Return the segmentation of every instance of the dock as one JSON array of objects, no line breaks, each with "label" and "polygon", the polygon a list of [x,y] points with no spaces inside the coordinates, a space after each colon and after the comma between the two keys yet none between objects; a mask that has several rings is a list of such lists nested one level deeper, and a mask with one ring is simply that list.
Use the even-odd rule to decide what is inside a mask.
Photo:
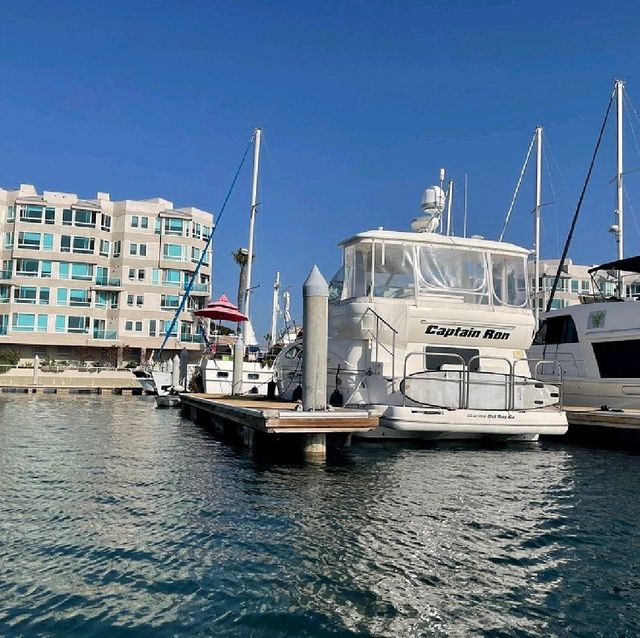
[{"label": "dock", "polygon": [[571,407],[566,409],[569,426],[568,437],[583,440],[614,445],[627,444],[637,445],[640,441],[640,410],[624,410]]},{"label": "dock", "polygon": [[184,393],[180,395],[182,415],[198,423],[212,427],[217,434],[233,438],[249,448],[255,448],[265,444],[273,449],[274,445],[291,450],[299,449],[306,458],[322,460],[326,457],[327,446],[334,447],[349,445],[352,433],[366,432],[378,426],[379,417],[367,409],[335,408],[329,410],[303,411],[298,403],[266,399],[262,397],[234,397]]}]

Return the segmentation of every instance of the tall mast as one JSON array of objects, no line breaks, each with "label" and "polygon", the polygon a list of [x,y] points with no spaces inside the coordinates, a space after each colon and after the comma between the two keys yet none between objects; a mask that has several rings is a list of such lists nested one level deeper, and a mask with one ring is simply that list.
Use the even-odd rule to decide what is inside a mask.
[{"label": "tall mast", "polygon": [[274,282],[273,289],[272,319],[269,341],[269,347],[273,347],[276,341],[277,335],[277,316],[279,308],[279,300],[280,278],[280,272],[278,271]]},{"label": "tall mast", "polygon": [[539,307],[540,275],[540,217],[542,186],[541,182],[542,176],[542,127],[535,128],[536,154],[535,200],[534,245],[535,256],[534,269],[534,284],[533,288],[534,308],[534,313],[537,329],[540,311]]},{"label": "tall mast", "polygon": [[[617,228],[615,232],[616,236],[618,257],[619,261],[624,258],[623,226],[623,93],[624,83],[618,79],[615,83],[617,107],[617,170],[616,181],[617,187],[616,210],[616,218]],[[622,272],[618,271],[617,275],[618,281],[618,295],[621,299],[624,296],[622,282]]]},{"label": "tall mast", "polygon": [[463,237],[467,238],[467,226],[468,204],[468,176],[465,172],[464,191],[464,210],[463,233]]},{"label": "tall mast", "polygon": [[253,168],[249,233],[248,256],[246,284],[246,290],[243,313],[249,317],[252,276],[254,238],[255,217],[258,204],[257,202],[258,180],[261,134],[262,132],[260,128],[256,128],[254,132],[254,145]]}]

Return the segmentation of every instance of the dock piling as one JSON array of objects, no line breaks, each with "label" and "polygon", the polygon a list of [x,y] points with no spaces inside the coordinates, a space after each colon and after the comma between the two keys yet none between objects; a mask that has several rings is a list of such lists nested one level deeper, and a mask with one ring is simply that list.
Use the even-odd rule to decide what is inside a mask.
[{"label": "dock piling", "polygon": [[302,363],[303,411],[325,410],[327,406],[326,393],[327,382],[328,298],[328,284],[315,264],[303,286],[303,310],[304,344]]},{"label": "dock piling", "polygon": [[243,361],[244,357],[244,343],[242,337],[239,335],[234,345],[233,356],[232,388],[232,395],[238,395],[242,394]]}]

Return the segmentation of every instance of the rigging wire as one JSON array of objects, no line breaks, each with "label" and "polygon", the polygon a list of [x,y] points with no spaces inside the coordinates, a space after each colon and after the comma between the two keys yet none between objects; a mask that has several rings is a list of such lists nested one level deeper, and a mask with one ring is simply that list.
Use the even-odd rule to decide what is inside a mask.
[{"label": "rigging wire", "polygon": [[498,241],[502,242],[512,212],[528,163],[535,141],[535,133],[530,143],[522,169],[514,191],[512,199],[505,220],[503,228]]},{"label": "rigging wire", "polygon": [[633,218],[636,229],[640,236],[640,226],[633,207],[631,199],[627,191],[626,187],[623,189],[625,197]]},{"label": "rigging wire", "polygon": [[184,309],[200,269],[205,259],[212,242],[214,236],[236,183],[247,156],[255,137],[255,131],[244,152],[237,170],[218,214],[216,217],[208,239],[193,273],[186,288],[180,304],[173,318],[169,327],[166,331],[163,341],[158,354],[158,362],[175,326],[178,317]]},{"label": "rigging wire", "polygon": [[605,114],[589,167],[585,181],[583,185],[567,238],[564,247],[561,259],[558,266],[546,308],[546,313],[550,310],[564,266],[571,241],[588,184],[590,179],[597,155],[604,133],[615,95],[615,88],[611,95]]},{"label": "rigging wire", "polygon": [[[550,187],[552,194],[552,200],[550,203],[553,207],[555,213],[554,217],[555,225],[556,254],[560,252],[559,245],[559,236],[558,213],[557,199],[556,195],[548,158],[547,153],[543,153],[543,157]],[[551,146],[547,138],[546,133],[542,138],[546,148],[550,150]],[[543,222],[543,229],[544,227],[544,220]]]}]

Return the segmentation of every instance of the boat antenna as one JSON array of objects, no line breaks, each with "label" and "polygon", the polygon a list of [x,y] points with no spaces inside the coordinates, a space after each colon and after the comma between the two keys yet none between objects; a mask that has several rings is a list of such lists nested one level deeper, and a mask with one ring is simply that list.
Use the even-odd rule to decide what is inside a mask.
[{"label": "boat antenna", "polygon": [[252,136],[244,152],[241,160],[219,212],[213,224],[210,235],[198,261],[195,270],[186,287],[179,306],[176,311],[169,327],[165,333],[163,341],[158,354],[157,361],[159,361],[165,346],[175,326],[177,319],[184,309],[191,290],[197,278],[197,276],[205,260],[207,253],[210,249],[213,240],[214,234],[218,227],[221,219],[234,188],[248,153],[253,142],[254,136]]},{"label": "boat antenna", "polygon": [[609,114],[612,106],[615,93],[615,88],[609,101],[601,127],[597,141],[587,174],[577,205],[563,250],[562,256],[558,266],[546,308],[546,313],[550,310],[564,265],[571,242],[579,214],[586,191],[604,133]]},{"label": "boat antenna", "polygon": [[468,176],[465,172],[464,187],[464,206],[463,229],[463,237],[467,238],[467,226],[468,204]]},{"label": "boat antenna", "polygon": [[452,233],[452,210],[453,194],[454,184],[453,180],[450,180],[447,191],[447,218],[446,235],[451,237]]}]

